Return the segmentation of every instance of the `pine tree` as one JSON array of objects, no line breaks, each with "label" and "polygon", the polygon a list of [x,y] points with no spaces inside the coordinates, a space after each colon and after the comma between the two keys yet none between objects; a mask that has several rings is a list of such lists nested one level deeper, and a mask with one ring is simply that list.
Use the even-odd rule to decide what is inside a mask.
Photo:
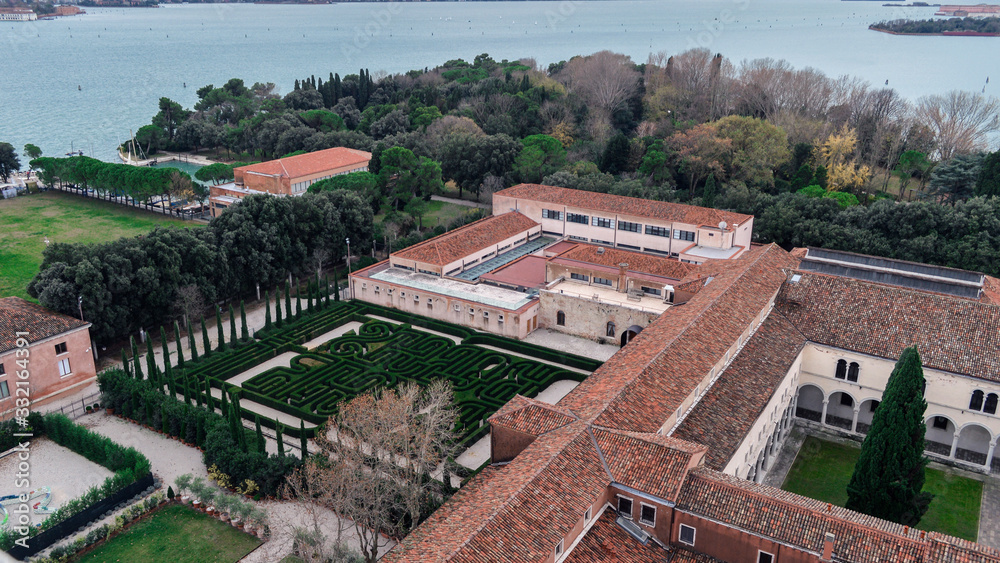
[{"label": "pine tree", "polygon": [[284,447],[282,435],[283,433],[283,427],[281,422],[276,419],[275,422],[275,426],[277,441],[278,456],[285,456]]},{"label": "pine tree", "polygon": [[189,320],[187,326],[189,345],[191,356],[192,361],[195,362],[198,360],[198,353],[196,343],[192,326]]},{"label": "pine tree", "polygon": [[209,355],[212,349],[211,347],[209,334],[207,328],[204,316],[202,316],[201,321],[201,329],[203,344],[203,352],[206,357]]},{"label": "pine tree", "polygon": [[221,308],[216,306],[217,339],[218,340],[217,347],[217,351],[221,352],[225,351],[226,347],[225,339],[224,328],[221,318]]},{"label": "pine tree", "polygon": [[241,336],[242,340],[247,341],[249,340],[249,331],[246,318],[245,305],[243,300],[241,300],[240,307],[241,331]]},{"label": "pine tree", "polygon": [[271,312],[271,306],[269,294],[269,290],[265,290],[265,295],[264,303],[265,309],[265,324],[264,326],[265,330],[270,329],[272,323]]},{"label": "pine tree", "polygon": [[303,420],[300,420],[300,440],[301,458],[304,460],[308,454],[308,450],[307,448],[308,442]]},{"label": "pine tree", "polygon": [[703,190],[702,205],[709,208],[713,207],[718,192],[714,174],[710,174],[707,179]]},{"label": "pine tree", "polygon": [[179,323],[176,320],[174,323],[175,340],[177,351],[177,366],[180,370],[184,368],[184,359],[182,347],[182,341],[180,333]]},{"label": "pine tree", "polygon": [[909,526],[916,526],[926,511],[933,495],[921,491],[924,485],[927,460],[924,454],[926,428],[924,416],[927,405],[923,392],[925,382],[919,354],[915,346],[903,351],[890,377],[880,403],[874,414],[871,426],[862,446],[861,453],[847,490],[848,496],[846,508]]}]

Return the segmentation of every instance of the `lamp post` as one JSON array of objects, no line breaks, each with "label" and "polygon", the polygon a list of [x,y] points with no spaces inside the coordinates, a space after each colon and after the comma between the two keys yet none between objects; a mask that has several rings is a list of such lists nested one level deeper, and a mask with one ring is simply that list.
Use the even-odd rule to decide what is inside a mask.
[{"label": "lamp post", "polygon": [[[348,236],[345,240],[347,247],[347,255],[346,260],[349,274],[348,278],[349,298],[353,300],[353,292],[351,280],[350,281],[351,270],[350,257],[351,259],[350,244],[350,240]],[[337,289],[338,293],[340,291],[338,287]]]},{"label": "lamp post", "polygon": [[82,295],[78,296],[78,306],[80,318],[81,321],[84,321],[82,310]]}]

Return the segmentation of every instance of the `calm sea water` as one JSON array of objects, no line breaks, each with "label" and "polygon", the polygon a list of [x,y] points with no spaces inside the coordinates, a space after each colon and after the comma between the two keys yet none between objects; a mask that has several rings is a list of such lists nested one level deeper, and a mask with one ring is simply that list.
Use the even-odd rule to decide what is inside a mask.
[{"label": "calm sea water", "polygon": [[694,0],[586,1],[566,0],[545,2],[355,3],[313,6],[233,4],[175,5],[154,9],[91,9],[83,16],[27,23],[6,23],[0,26],[0,139],[21,147],[28,142],[39,145],[47,155],[62,154],[73,148],[104,160],[115,160],[115,146],[153,116],[159,96],[167,96],[189,107],[196,101],[195,89],[208,83],[220,85],[232,77],[276,83],[284,94],[298,77],[338,72],[343,76],[364,67],[373,71],[400,72],[487,53],[499,60],[533,56],[542,65],[603,49],[625,53],[642,63],[651,52],[666,51],[672,54],[694,47],[706,47],[735,61],[763,57],[786,59],[797,67],[812,66],[832,76],[852,73],[880,86],[886,81],[908,98],[955,89],[980,91],[990,74],[994,79],[987,91],[1000,79],[1000,38],[898,37],[866,30],[873,21],[903,17],[930,17],[934,8],[887,8],[876,2],[845,2],[838,0]]}]

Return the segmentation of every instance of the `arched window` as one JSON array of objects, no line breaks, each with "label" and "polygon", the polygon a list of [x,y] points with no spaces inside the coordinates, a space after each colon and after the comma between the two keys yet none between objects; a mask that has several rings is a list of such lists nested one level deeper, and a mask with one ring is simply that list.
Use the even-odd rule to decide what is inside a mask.
[{"label": "arched window", "polygon": [[857,382],[859,374],[860,367],[857,362],[850,362],[847,374],[847,380],[851,382]]},{"label": "arched window", "polygon": [[557,325],[561,326],[565,326],[565,313],[562,311],[558,311],[557,314],[557,320],[556,318]]},{"label": "arched window", "polygon": [[983,412],[990,414],[996,414],[998,402],[998,395],[994,393],[991,393],[986,396],[986,399],[984,405]]},{"label": "arched window", "polygon": [[981,411],[983,406],[984,396],[984,392],[980,390],[977,390],[973,392],[970,402],[969,409],[976,411]]},{"label": "arched window", "polygon": [[614,337],[616,333],[616,327],[614,322],[609,322],[607,323],[606,330],[606,336],[610,337]]},{"label": "arched window", "polygon": [[836,370],[835,377],[838,379],[846,379],[847,367],[847,362],[842,359],[838,360]]}]

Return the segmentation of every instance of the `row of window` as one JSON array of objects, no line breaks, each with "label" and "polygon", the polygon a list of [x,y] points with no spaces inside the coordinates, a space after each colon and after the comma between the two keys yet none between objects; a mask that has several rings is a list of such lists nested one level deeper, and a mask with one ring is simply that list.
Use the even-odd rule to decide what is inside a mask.
[{"label": "row of window", "polygon": [[[640,502],[640,507],[639,522],[649,526],[655,526],[656,516],[656,507]],[[618,503],[618,511],[619,515],[629,519],[633,519],[633,499],[620,495],[617,497]]]},{"label": "row of window", "polygon": [[[694,547],[696,542],[696,528],[685,524],[679,524],[679,542]],[[760,550],[758,550],[757,563],[774,563],[775,559],[774,554]]]},{"label": "row of window", "polygon": [[[589,275],[571,272],[569,277],[573,280],[585,282],[591,282]],[[595,276],[592,281],[596,285],[612,286],[613,284],[612,280]],[[656,295],[660,295],[659,290],[652,290],[657,292]],[[644,291],[650,288],[643,288]]]},{"label": "row of window", "polygon": [[838,360],[835,374],[835,378],[852,382],[858,382],[860,366],[857,362],[852,362],[848,365],[846,360],[841,359]]},{"label": "row of window", "polygon": [[[693,242],[696,236],[695,232],[650,225],[645,225],[645,234],[667,238],[673,237],[674,239]],[[588,224],[588,220],[592,226],[615,229],[615,220],[594,216],[590,218],[586,215],[573,213],[565,213],[565,220],[572,223],[583,224]],[[618,230],[637,233],[642,232],[643,224],[620,220],[616,223]],[[542,218],[547,219],[563,220],[563,212],[546,209],[542,209]]]},{"label": "row of window", "polygon": [[983,390],[975,390],[972,395],[970,402],[969,409],[990,414],[996,414],[998,403],[998,395],[994,393],[985,394]]}]

